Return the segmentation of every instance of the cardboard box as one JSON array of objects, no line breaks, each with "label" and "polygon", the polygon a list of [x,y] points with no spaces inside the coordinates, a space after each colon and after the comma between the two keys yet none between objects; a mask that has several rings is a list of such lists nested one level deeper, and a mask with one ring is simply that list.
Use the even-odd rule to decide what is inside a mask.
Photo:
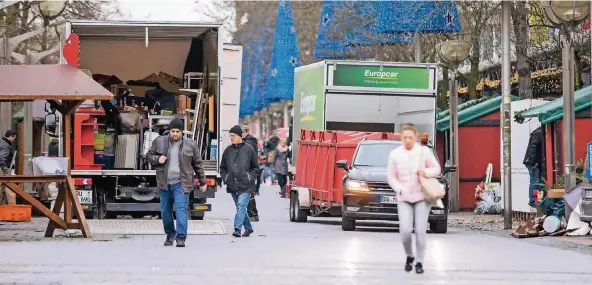
[{"label": "cardboard box", "polygon": [[547,193],[547,197],[550,198],[563,198],[563,197],[565,193],[565,189],[549,189]]},{"label": "cardboard box", "polygon": [[178,114],[184,114],[186,113],[186,109],[191,109],[191,99],[189,96],[181,94],[176,97],[177,113]]}]

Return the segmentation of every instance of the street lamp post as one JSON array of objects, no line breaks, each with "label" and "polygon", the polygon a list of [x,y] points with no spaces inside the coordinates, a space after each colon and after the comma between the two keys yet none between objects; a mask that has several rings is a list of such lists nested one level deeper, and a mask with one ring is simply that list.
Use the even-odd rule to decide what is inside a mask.
[{"label": "street lamp post", "polygon": [[512,229],[512,205],[511,160],[511,72],[510,44],[511,2],[505,0],[502,4],[502,67],[502,120],[501,120],[503,148],[502,154],[503,160],[503,165],[502,178],[504,201],[503,200],[504,209],[503,213],[504,219],[504,229]]},{"label": "street lamp post", "polygon": [[40,16],[43,20],[43,25],[44,29],[42,41],[42,46],[43,50],[47,50],[47,31],[50,24],[50,21],[55,19],[61,15],[64,11],[66,7],[66,0],[45,0],[35,2],[31,7],[34,13]]},{"label": "street lamp post", "polygon": [[[575,151],[575,130],[574,126],[575,120],[574,85],[574,76],[575,78],[574,65],[573,34],[575,27],[585,20],[590,12],[590,5],[589,1],[541,1],[541,4],[547,17],[554,26],[562,29],[561,44],[562,42],[562,70],[563,74],[562,78],[563,92],[563,151],[565,183],[565,190],[568,191],[576,186]],[[572,209],[566,204],[565,214],[567,219],[571,213]]]},{"label": "street lamp post", "polygon": [[450,40],[436,45],[436,50],[441,60],[448,63],[450,72],[455,74],[450,77],[450,99],[449,103],[450,125],[450,152],[451,164],[456,167],[456,171],[451,172],[451,192],[449,196],[451,203],[451,211],[458,212],[460,208],[459,203],[459,175],[458,164],[459,160],[458,137],[458,95],[456,85],[456,69],[458,65],[468,58],[472,46],[467,40]]}]

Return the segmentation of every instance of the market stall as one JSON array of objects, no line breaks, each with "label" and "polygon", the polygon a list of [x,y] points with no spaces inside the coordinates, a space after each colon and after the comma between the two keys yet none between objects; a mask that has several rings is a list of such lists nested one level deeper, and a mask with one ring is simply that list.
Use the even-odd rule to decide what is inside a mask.
[{"label": "market stall", "polygon": [[[559,183],[564,172],[563,153],[563,98],[558,99],[536,107],[521,112],[518,118],[522,122],[528,122],[529,118],[537,117],[543,127],[545,164],[543,168],[543,175],[550,186]],[[584,163],[586,158],[587,144],[592,141],[592,130],[590,127],[592,124],[592,86],[588,86],[575,92],[574,97],[576,117],[575,118],[575,154],[576,162]]]},{"label": "market stall", "polygon": [[[72,143],[71,139],[72,121],[72,115],[79,106],[86,100],[109,100],[114,97],[111,93],[78,68],[70,65],[9,65],[0,67],[0,102],[4,102],[46,100],[54,108],[62,114],[63,148],[63,157],[72,158]],[[52,237],[56,228],[66,229],[81,229],[83,237],[90,238],[91,234],[78,197],[70,172],[72,161],[70,158],[66,175],[42,175],[38,176],[24,175],[0,176],[0,182],[13,191],[50,219],[45,233],[45,237]],[[60,183],[58,195],[52,210],[45,206],[31,195],[23,190],[22,183],[46,183],[49,182]],[[60,217],[62,207],[64,215]],[[73,217],[77,218],[77,222],[73,222]]]},{"label": "market stall", "polygon": [[[487,167],[490,162],[493,166],[492,181],[500,180],[500,116],[501,96],[492,98],[466,102],[460,105],[458,114],[459,134],[459,186],[459,204],[461,209],[475,209],[475,188],[484,178]],[[448,113],[440,112],[437,118],[436,126],[438,133],[436,139],[437,143],[436,147],[439,158],[443,161],[448,155],[450,120]],[[514,95],[511,100],[519,100]]]}]

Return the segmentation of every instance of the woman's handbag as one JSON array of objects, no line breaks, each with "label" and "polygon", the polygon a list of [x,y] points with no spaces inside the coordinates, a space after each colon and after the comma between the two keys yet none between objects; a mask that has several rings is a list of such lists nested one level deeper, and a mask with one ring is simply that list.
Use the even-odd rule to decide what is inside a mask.
[{"label": "woman's handbag", "polygon": [[[422,176],[419,176],[419,181],[422,187],[423,195],[424,193],[424,199],[431,205],[435,205],[440,203],[437,202],[445,196],[445,190],[440,183],[436,178],[430,178]],[[425,165],[423,157],[423,153],[424,149],[422,147],[422,153],[420,161],[420,169],[425,169]]]}]

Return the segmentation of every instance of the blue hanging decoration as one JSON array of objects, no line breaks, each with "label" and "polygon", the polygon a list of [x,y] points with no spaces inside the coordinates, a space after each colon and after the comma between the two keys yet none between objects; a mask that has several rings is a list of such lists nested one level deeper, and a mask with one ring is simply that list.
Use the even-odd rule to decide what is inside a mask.
[{"label": "blue hanging decoration", "polygon": [[378,13],[378,17],[376,30],[380,33],[395,33],[408,32],[431,33],[456,33],[461,31],[461,22],[456,4],[452,1],[447,0],[429,1],[410,1],[397,0],[393,1],[384,1],[376,2]]},{"label": "blue hanging decoration", "polygon": [[249,98],[250,110],[252,114],[264,108],[265,106],[264,94],[266,78],[265,76],[267,71],[268,60],[267,53],[265,49],[268,35],[269,34],[265,31],[257,36],[257,39],[253,46],[254,48],[254,55],[253,66],[251,70],[250,94]]},{"label": "blue hanging decoration", "polygon": [[378,24],[377,19],[374,15],[378,15],[378,11],[380,8],[377,1],[345,1],[341,2],[346,5],[347,11],[354,11],[352,17],[348,17],[348,20],[354,19],[354,23],[345,24],[350,28],[345,38],[348,46],[367,46],[382,45],[405,44],[412,44],[414,39],[412,33],[405,32],[401,33],[378,33],[377,28]]},{"label": "blue hanging decoration", "polygon": [[270,103],[278,102],[282,100],[293,98],[294,82],[294,68],[300,66],[299,51],[292,10],[290,5],[290,1],[283,0],[278,3],[278,13],[276,22],[274,43],[269,71],[267,75],[267,82],[265,86],[264,100],[266,105]]},{"label": "blue hanging decoration", "polygon": [[266,68],[269,61],[269,52],[265,50],[271,34],[270,30],[267,26],[264,28],[252,27],[246,36],[241,35],[239,43],[243,46],[243,63],[241,89],[241,95],[239,117],[242,118],[251,115],[265,107],[262,91],[264,87]]},{"label": "blue hanging decoration", "polygon": [[354,52],[348,47],[343,37],[347,36],[343,33],[338,21],[335,11],[341,8],[345,8],[343,1],[324,1],[321,13],[314,53],[314,58],[331,59],[350,59],[355,57]]},{"label": "blue hanging decoration", "polygon": [[377,15],[379,6],[377,1],[324,1],[323,4],[314,55],[317,58],[344,59],[362,58],[366,57],[364,50],[355,47],[362,46],[408,44],[413,43],[413,36],[409,33],[378,33],[377,28],[378,24],[375,15]]},{"label": "blue hanging decoration", "polygon": [[246,42],[244,35],[241,35],[238,43],[244,47],[243,52],[241,78],[241,92],[239,114],[239,118],[243,118],[251,114],[250,94],[250,81],[252,73],[251,73],[253,62],[253,53],[249,47],[253,44],[253,41]]}]

